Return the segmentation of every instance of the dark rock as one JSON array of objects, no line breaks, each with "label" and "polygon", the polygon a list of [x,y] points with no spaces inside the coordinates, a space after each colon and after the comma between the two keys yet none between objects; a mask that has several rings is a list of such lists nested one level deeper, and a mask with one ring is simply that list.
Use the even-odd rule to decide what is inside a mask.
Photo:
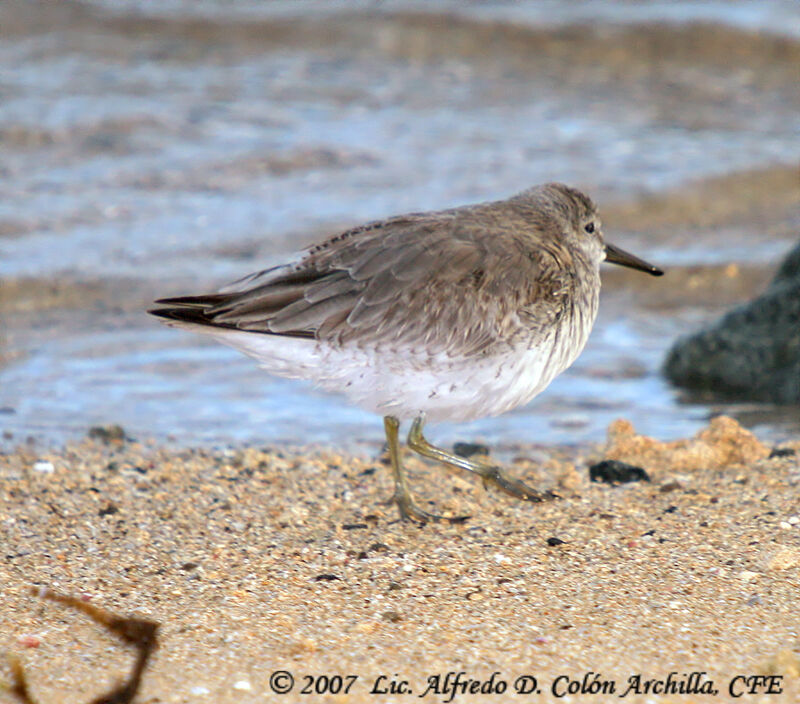
[{"label": "dark rock", "polygon": [[323,573],[315,576],[313,580],[319,582],[324,581],[336,581],[342,578],[334,574]]},{"label": "dark rock", "polygon": [[454,444],[453,449],[454,454],[464,458],[468,458],[477,455],[489,455],[490,451],[489,447],[487,445],[476,443],[470,443],[458,442]]},{"label": "dark rock", "polygon": [[787,457],[796,455],[796,451],[792,448],[773,448],[769,454],[768,459]]},{"label": "dark rock", "polygon": [[590,480],[594,482],[603,482],[611,484],[626,483],[636,481],[651,481],[649,476],[646,471],[642,468],[619,461],[615,460],[605,460],[590,466],[589,470]]},{"label": "dark rock", "polygon": [[88,438],[99,440],[106,443],[119,442],[124,442],[126,438],[125,432],[121,426],[117,425],[111,425],[107,426],[95,426],[90,428],[88,432]]},{"label": "dark rock", "polygon": [[694,390],[712,392],[718,396],[787,404],[800,403],[800,242],[787,256],[766,291],[754,300],[730,311],[708,329],[679,339],[668,353],[663,372],[673,384]]},{"label": "dark rock", "polygon": [[98,516],[103,517],[110,515],[113,515],[119,512],[119,508],[114,504],[112,502],[108,502],[105,507],[101,508],[98,512]]},{"label": "dark rock", "polygon": [[561,545],[565,543],[565,541],[557,537],[553,536],[554,537],[549,537],[546,542],[548,546],[553,547]]}]

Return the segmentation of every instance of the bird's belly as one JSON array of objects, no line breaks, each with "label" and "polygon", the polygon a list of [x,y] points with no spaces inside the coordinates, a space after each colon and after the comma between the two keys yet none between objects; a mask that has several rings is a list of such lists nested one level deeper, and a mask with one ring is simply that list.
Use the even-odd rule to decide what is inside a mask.
[{"label": "bird's belly", "polygon": [[581,350],[572,348],[565,354],[557,340],[546,340],[535,346],[508,350],[505,354],[482,357],[455,358],[444,355],[420,357],[411,353],[403,354],[399,351],[389,355],[361,352],[369,358],[345,360],[337,353],[337,362],[324,377],[316,379],[324,388],[345,393],[355,404],[382,415],[393,415],[401,419],[413,418],[424,412],[430,421],[465,421],[500,414],[526,403],[547,387],[554,377],[570,364]]},{"label": "bird's belly", "polygon": [[256,334],[236,331],[217,333],[215,337],[257,359],[263,368],[277,375],[308,380],[327,390],[344,394],[355,404],[375,413],[409,419],[424,413],[432,421],[465,421],[500,414],[528,402],[548,386],[555,377],[573,362],[583,348],[593,320],[591,315],[575,325],[573,321],[552,328],[548,336],[513,346],[505,346],[491,355],[453,356],[442,353],[431,355],[408,349],[338,347],[308,340]]}]

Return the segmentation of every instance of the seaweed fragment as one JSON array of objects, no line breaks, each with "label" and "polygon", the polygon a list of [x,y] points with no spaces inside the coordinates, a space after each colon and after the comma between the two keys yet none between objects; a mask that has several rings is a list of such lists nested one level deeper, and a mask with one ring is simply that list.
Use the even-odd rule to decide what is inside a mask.
[{"label": "seaweed fragment", "polygon": [[[135,697],[141,683],[142,677],[150,657],[157,646],[157,635],[159,624],[149,620],[123,617],[102,609],[79,598],[54,592],[46,588],[32,588],[32,595],[55,602],[80,611],[121,639],[124,643],[134,646],[137,650],[137,658],[128,678],[108,692],[93,699],[89,704],[130,704]],[[24,704],[38,704],[31,694],[26,674],[19,659],[14,656],[9,656],[12,681],[8,691]]]}]

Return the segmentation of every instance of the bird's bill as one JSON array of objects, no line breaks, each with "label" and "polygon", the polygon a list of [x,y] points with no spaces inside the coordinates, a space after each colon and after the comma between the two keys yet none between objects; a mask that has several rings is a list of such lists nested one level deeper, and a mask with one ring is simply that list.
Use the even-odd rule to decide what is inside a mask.
[{"label": "bird's bill", "polygon": [[605,243],[605,249],[607,262],[627,267],[645,272],[655,276],[661,276],[664,272],[659,268],[611,244]]}]

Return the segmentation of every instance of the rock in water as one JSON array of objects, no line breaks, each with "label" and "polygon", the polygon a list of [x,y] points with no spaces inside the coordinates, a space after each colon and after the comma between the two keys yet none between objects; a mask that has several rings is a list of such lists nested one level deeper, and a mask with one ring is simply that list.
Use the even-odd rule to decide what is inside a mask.
[{"label": "rock in water", "polygon": [[666,359],[664,371],[669,380],[681,387],[709,391],[725,396],[785,404],[800,403],[800,242],[784,260],[771,284],[761,296],[729,312],[708,329],[680,339],[674,344]]}]

